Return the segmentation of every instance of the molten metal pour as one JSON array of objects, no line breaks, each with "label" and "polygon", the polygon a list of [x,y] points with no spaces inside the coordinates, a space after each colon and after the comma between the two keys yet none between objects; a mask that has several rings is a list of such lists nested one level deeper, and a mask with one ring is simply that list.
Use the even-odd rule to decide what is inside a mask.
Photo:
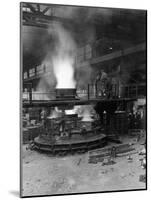
[{"label": "molten metal pour", "polygon": [[[78,108],[77,108],[73,106],[62,106],[54,109],[51,113],[49,117],[47,117],[47,126],[48,136],[50,132],[54,134],[52,135],[56,135],[62,138],[65,136],[71,138],[71,137],[75,132],[79,134],[79,135],[85,133],[86,136],[87,132],[91,131],[93,132],[95,128],[94,125],[96,126],[96,124],[97,123],[93,123],[97,121],[92,118],[92,114],[90,109],[89,106],[83,105],[85,106],[78,106]],[[75,99],[76,97],[76,89],[70,89],[59,88],[61,89],[56,89],[56,99],[61,101],[64,100]]]}]

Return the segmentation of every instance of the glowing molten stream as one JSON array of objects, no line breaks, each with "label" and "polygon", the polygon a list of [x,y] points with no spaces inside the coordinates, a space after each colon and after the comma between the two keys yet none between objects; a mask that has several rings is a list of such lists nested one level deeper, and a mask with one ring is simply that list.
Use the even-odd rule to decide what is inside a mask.
[{"label": "glowing molten stream", "polygon": [[57,59],[53,59],[54,71],[57,81],[57,85],[56,88],[75,88],[76,84],[74,77],[74,69],[73,65],[74,63],[72,58],[55,58]]}]

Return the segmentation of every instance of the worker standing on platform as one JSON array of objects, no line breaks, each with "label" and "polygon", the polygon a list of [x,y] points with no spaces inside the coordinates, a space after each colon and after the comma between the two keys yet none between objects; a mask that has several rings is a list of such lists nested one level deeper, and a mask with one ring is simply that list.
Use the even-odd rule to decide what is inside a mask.
[{"label": "worker standing on platform", "polygon": [[96,84],[97,84],[99,80],[101,84],[101,96],[104,96],[105,95],[109,98],[111,94],[112,86],[111,85],[111,81],[109,77],[108,78],[108,74],[103,70],[105,69],[101,69],[100,73],[97,75],[96,80]]},{"label": "worker standing on platform", "polygon": [[102,69],[101,70],[97,76],[96,78],[96,82],[99,81],[105,81],[108,77],[107,73]]},{"label": "worker standing on platform", "polygon": [[108,75],[107,74],[104,70],[105,69],[101,69],[101,75],[100,80],[102,81],[106,81],[108,79]]}]

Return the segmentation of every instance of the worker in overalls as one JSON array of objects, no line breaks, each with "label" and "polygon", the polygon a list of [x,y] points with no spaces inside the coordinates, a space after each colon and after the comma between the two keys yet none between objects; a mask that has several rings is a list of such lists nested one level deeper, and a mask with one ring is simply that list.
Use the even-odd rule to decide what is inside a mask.
[{"label": "worker in overalls", "polygon": [[112,88],[111,83],[111,81],[106,72],[102,69],[101,70],[96,79],[96,83],[98,83],[99,80],[100,82],[100,86],[101,96],[106,96],[108,99],[111,95]]}]

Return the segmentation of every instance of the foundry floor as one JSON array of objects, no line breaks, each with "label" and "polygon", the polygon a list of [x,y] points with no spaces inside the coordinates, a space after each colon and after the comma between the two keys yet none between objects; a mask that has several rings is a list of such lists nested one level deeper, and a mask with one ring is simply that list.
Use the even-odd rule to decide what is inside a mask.
[{"label": "foundry floor", "polygon": [[[69,156],[64,157],[60,158],[51,157],[48,155],[37,152],[36,151],[26,150],[26,144],[23,147],[22,159],[23,157],[22,174],[22,178],[23,182],[22,187],[22,192],[23,196],[50,195],[56,194],[73,193],[93,192],[104,191],[124,190],[141,189],[146,189],[146,184],[139,181],[139,176],[145,173],[145,169],[142,169],[140,159],[144,157],[138,154],[139,153],[132,154],[133,161],[128,163],[127,156],[123,157],[119,157],[115,159],[116,164],[112,165],[102,166],[102,163],[92,164],[88,163],[88,153],[79,155]],[[141,141],[133,145],[135,147],[136,151],[140,151],[144,147],[140,144],[144,141]],[[128,139],[130,138],[121,138],[125,143],[130,142],[134,142],[134,138]]]}]

